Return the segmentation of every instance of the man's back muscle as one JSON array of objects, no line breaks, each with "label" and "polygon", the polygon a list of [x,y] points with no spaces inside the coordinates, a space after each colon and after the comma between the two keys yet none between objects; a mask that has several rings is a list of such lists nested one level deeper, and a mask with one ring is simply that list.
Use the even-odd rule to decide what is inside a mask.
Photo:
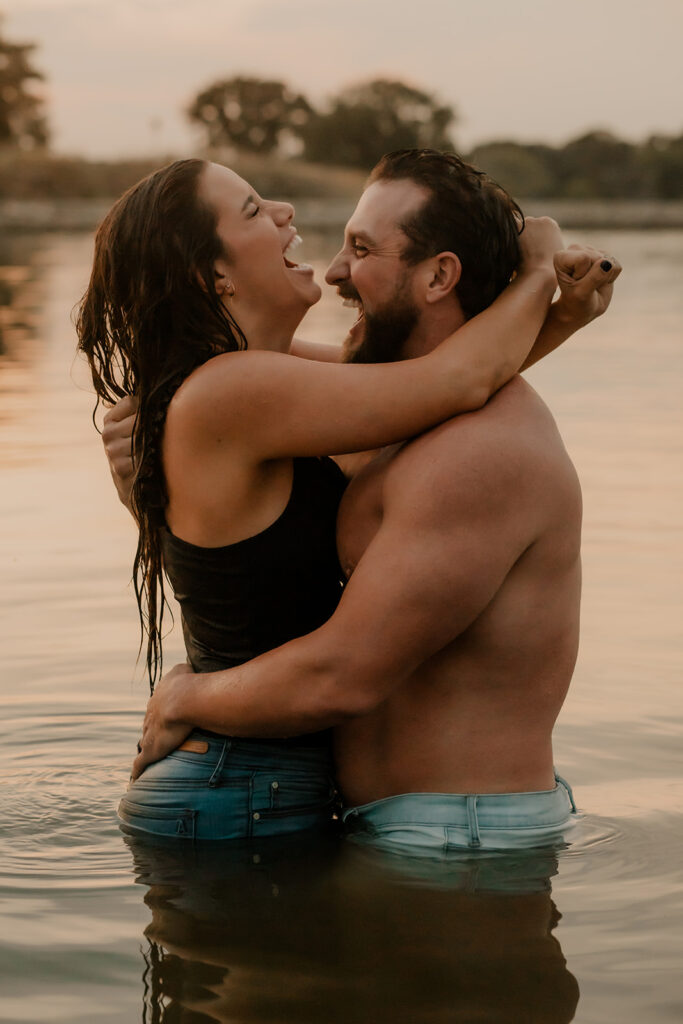
[{"label": "man's back muscle", "polygon": [[409,562],[416,593],[415,610],[402,594],[392,628],[396,636],[410,634],[413,654],[424,638],[424,658],[376,710],[337,729],[337,755],[341,786],[348,803],[361,803],[402,792],[511,792],[553,788],[551,731],[571,677],[577,649],[580,578],[579,554],[581,503],[577,478],[548,409],[525,382],[517,377],[479,412],[456,418],[399,449],[381,454],[351,485],[340,510],[338,543],[343,566],[349,571],[365,552],[383,546],[388,588],[401,586],[402,562]]}]

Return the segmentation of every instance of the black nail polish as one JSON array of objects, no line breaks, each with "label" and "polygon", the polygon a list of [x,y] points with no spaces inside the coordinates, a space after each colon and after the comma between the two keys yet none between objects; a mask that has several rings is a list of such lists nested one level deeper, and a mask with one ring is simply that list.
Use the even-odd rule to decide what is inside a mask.
[{"label": "black nail polish", "polygon": [[612,263],[608,260],[603,260],[600,265],[601,269],[605,272],[609,272],[612,268]]}]

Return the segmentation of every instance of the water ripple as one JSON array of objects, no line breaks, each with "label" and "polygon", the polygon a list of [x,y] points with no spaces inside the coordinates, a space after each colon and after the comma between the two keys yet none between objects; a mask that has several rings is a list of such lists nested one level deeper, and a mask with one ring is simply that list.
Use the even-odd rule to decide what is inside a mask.
[{"label": "water ripple", "polygon": [[4,784],[0,790],[0,889],[7,891],[54,888],[86,890],[112,888],[130,884],[129,860],[117,826],[115,808],[125,787],[130,753],[139,719],[137,713],[87,713],[32,716],[23,714],[4,726],[6,736],[0,738]]}]

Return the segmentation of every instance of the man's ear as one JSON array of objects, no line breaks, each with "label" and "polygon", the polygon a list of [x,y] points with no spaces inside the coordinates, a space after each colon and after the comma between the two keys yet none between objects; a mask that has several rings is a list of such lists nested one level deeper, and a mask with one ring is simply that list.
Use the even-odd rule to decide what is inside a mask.
[{"label": "man's ear", "polygon": [[438,302],[452,293],[460,279],[462,271],[461,263],[457,255],[451,252],[443,252],[433,257],[427,261],[428,274],[426,284],[425,302],[430,303]]}]

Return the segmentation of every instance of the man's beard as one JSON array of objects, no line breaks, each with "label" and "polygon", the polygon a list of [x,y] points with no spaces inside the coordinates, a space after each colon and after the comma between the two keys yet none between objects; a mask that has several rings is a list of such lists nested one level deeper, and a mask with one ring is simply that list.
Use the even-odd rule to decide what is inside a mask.
[{"label": "man's beard", "polygon": [[347,362],[370,364],[397,361],[403,358],[405,344],[419,320],[419,311],[408,298],[396,296],[386,307],[371,314],[366,312],[364,316],[364,336],[357,348],[350,353]]}]

